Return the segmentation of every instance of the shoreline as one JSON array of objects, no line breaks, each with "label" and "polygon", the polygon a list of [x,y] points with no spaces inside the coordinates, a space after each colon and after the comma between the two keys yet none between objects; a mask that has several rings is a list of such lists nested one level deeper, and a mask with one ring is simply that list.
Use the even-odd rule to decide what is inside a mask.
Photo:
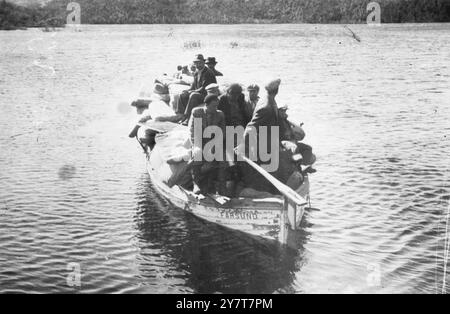
[{"label": "shoreline", "polygon": [[[274,22],[266,23],[245,23],[247,22],[239,23],[130,23],[108,24],[103,24],[99,23],[91,24],[67,25],[59,26],[16,26],[0,27],[0,31],[25,31],[29,29],[40,29],[43,31],[50,31],[48,32],[57,31],[71,27],[94,26],[144,26],[157,25],[161,26],[190,25],[214,25],[220,26],[243,25],[343,25],[367,25],[367,23],[358,23],[354,22],[344,23],[295,23],[291,22],[287,23],[283,22],[278,22]],[[377,27],[388,25],[435,25],[450,24],[450,22],[404,22],[400,23],[382,23],[378,25],[371,25]]]}]

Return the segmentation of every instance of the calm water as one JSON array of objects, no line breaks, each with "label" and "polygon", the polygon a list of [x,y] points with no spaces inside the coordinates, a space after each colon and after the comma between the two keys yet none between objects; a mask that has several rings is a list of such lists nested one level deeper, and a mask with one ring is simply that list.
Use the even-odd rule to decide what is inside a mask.
[{"label": "calm water", "polygon": [[[72,29],[49,33],[38,30],[0,32],[0,292],[56,292],[223,293],[232,292],[255,293],[363,293],[368,292],[407,293],[442,293],[444,272],[444,237],[449,196],[450,132],[450,25],[426,25],[352,26],[363,42],[357,43],[341,25],[181,26],[84,26],[78,33]],[[263,83],[276,76],[283,79],[278,103],[290,105],[290,117],[305,123],[309,143],[313,145],[318,156],[318,173],[312,177],[312,205],[320,211],[309,211],[304,218],[297,252],[264,246],[184,213],[172,207],[154,192],[145,169],[144,159],[136,142],[127,138],[136,116],[127,105],[144,85],[160,73],[171,71],[179,64],[188,63],[197,52],[218,57],[218,70],[225,73],[227,81]],[[69,263],[81,265],[81,288],[69,287],[67,280]],[[186,42],[200,40],[201,49],[185,47]],[[450,279],[445,287],[450,291]]]}]

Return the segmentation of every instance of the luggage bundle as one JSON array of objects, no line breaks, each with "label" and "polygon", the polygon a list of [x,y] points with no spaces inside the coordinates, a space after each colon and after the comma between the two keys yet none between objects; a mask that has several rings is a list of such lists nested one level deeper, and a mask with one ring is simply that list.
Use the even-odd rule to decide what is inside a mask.
[{"label": "luggage bundle", "polygon": [[191,156],[191,145],[188,128],[179,124],[172,130],[166,133],[158,134],[155,139],[157,144],[152,151],[150,158],[150,163],[154,168],[160,180],[162,181],[170,187],[177,185],[186,186],[192,182],[188,163]]}]

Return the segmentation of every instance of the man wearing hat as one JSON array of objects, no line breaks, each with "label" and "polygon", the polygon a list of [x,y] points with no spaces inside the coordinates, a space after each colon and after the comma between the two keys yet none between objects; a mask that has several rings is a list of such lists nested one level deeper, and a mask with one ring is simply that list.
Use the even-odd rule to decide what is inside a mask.
[{"label": "man wearing hat", "polygon": [[[243,88],[239,84],[235,83],[228,87],[225,94],[219,97],[219,104],[218,109],[224,113],[226,126],[235,128],[240,126],[244,129],[251,120],[252,116],[247,110],[247,106],[243,92]],[[233,151],[227,153],[227,161],[232,163],[231,167],[227,169],[228,177],[227,187],[229,190],[227,196],[234,196],[239,183],[242,181],[241,162],[235,160]],[[235,133],[234,135],[233,142],[234,146],[229,148],[233,149],[241,144],[242,140],[242,137]]]},{"label": "man wearing hat", "polygon": [[270,139],[271,141],[270,131],[271,127],[279,127],[279,113],[277,103],[275,99],[278,93],[281,80],[277,78],[277,80],[272,81],[265,87],[267,94],[259,103],[256,107],[252,119],[248,125],[248,127],[255,127],[259,134],[259,128],[263,126],[268,127],[268,147],[270,147]]},{"label": "man wearing hat", "polygon": [[[301,158],[300,164],[304,166],[312,166],[316,161],[316,157],[311,146],[301,142],[305,139],[306,135],[301,125],[296,124],[290,121],[287,112],[288,108],[289,107],[285,106],[280,108],[279,109],[280,136],[282,140],[282,146],[286,149],[290,150],[294,156],[300,154]],[[310,174],[317,171],[311,167],[307,168]]]},{"label": "man wearing hat", "polygon": [[[276,141],[275,145],[279,147],[280,143],[280,137],[273,138],[272,133],[272,127],[277,127],[279,131],[279,113],[277,103],[275,99],[278,93],[281,80],[277,79],[272,81],[265,87],[267,94],[257,105],[252,119],[248,125],[244,134],[244,144],[239,147],[238,151],[243,153],[245,148],[245,153],[248,154],[248,149],[258,152],[258,164],[262,166],[263,162],[259,159],[261,155],[258,151],[260,140],[266,140],[267,142],[266,147],[269,151],[272,146],[272,141]],[[246,166],[242,170],[244,174],[243,177],[245,186],[250,187],[256,190],[265,192],[276,193],[273,186],[259,174],[250,167]],[[248,147],[251,141],[249,140],[252,134],[252,130],[256,130],[257,138],[257,142],[255,147]],[[267,139],[261,138],[261,127],[267,127]],[[277,171],[270,173],[276,177]],[[269,155],[272,152],[268,151]]]},{"label": "man wearing hat", "polygon": [[245,128],[250,121],[252,117],[246,109],[245,94],[244,96],[242,87],[239,84],[235,83],[228,86],[226,94],[222,95],[219,100],[219,105],[218,109],[224,113],[226,122],[226,126],[241,126]]},{"label": "man wearing hat", "polygon": [[[225,134],[225,118],[223,113],[217,109],[219,102],[219,98],[215,95],[209,95],[204,98],[205,105],[197,108],[193,109],[189,125],[192,147],[192,155],[191,168],[195,194],[205,194],[219,192],[219,194],[224,195],[226,186],[225,177],[225,170],[226,164],[222,161],[214,161],[208,162],[204,160],[204,154],[205,144],[212,140],[211,138],[203,138],[204,131],[207,127],[216,126],[222,130],[222,134]],[[201,128],[196,124],[201,122]]]},{"label": "man wearing hat", "polygon": [[146,102],[148,107],[144,108],[137,107],[140,116],[137,124],[128,137],[132,138],[138,135],[142,142],[152,149],[155,143],[154,141],[156,133],[150,130],[142,130],[140,126],[150,120],[162,122],[179,122],[183,116],[175,113],[169,106],[170,98],[168,87],[160,83],[155,83],[152,94]]},{"label": "man wearing hat", "polygon": [[248,114],[251,116],[253,116],[254,112],[260,98],[259,95],[260,88],[258,85],[254,84],[253,84],[247,87],[248,94],[248,98],[246,102],[247,110]]},{"label": "man wearing hat", "polygon": [[208,57],[206,63],[207,67],[212,70],[216,77],[221,76],[223,76],[223,74],[215,69],[215,65],[216,66],[218,62],[217,62],[215,57]]},{"label": "man wearing hat", "polygon": [[220,89],[218,84],[214,83],[212,84],[211,84],[206,87],[207,95],[215,95],[219,97],[220,95]]},{"label": "man wearing hat", "polygon": [[180,97],[177,108],[177,113],[184,114],[184,123],[187,124],[191,115],[193,109],[198,106],[201,105],[207,95],[206,88],[209,84],[218,83],[214,74],[209,68],[205,66],[205,60],[202,54],[198,54],[193,62],[194,62],[196,68],[196,72],[194,74],[194,80],[190,88],[186,91],[181,94]]}]

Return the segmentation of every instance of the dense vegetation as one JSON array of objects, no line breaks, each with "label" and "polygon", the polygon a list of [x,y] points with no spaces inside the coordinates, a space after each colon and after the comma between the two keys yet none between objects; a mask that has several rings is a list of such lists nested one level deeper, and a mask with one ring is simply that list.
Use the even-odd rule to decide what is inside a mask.
[{"label": "dense vegetation", "polygon": [[61,17],[62,13],[59,7],[42,7],[36,4],[24,7],[25,6],[19,6],[8,2],[4,0],[0,0],[0,29],[8,30],[25,28],[28,27],[55,27],[62,26],[66,23]]},{"label": "dense vegetation", "polygon": [[[366,7],[370,0],[73,0],[81,5],[81,23],[86,24],[142,24],[165,23],[361,23],[366,21],[367,14]],[[450,22],[450,0],[377,0],[382,10],[381,18],[383,23],[421,22]],[[64,25],[67,17],[66,6],[71,0],[52,0],[42,7],[37,5],[26,7],[19,7],[0,0],[0,28],[48,26]]]}]

